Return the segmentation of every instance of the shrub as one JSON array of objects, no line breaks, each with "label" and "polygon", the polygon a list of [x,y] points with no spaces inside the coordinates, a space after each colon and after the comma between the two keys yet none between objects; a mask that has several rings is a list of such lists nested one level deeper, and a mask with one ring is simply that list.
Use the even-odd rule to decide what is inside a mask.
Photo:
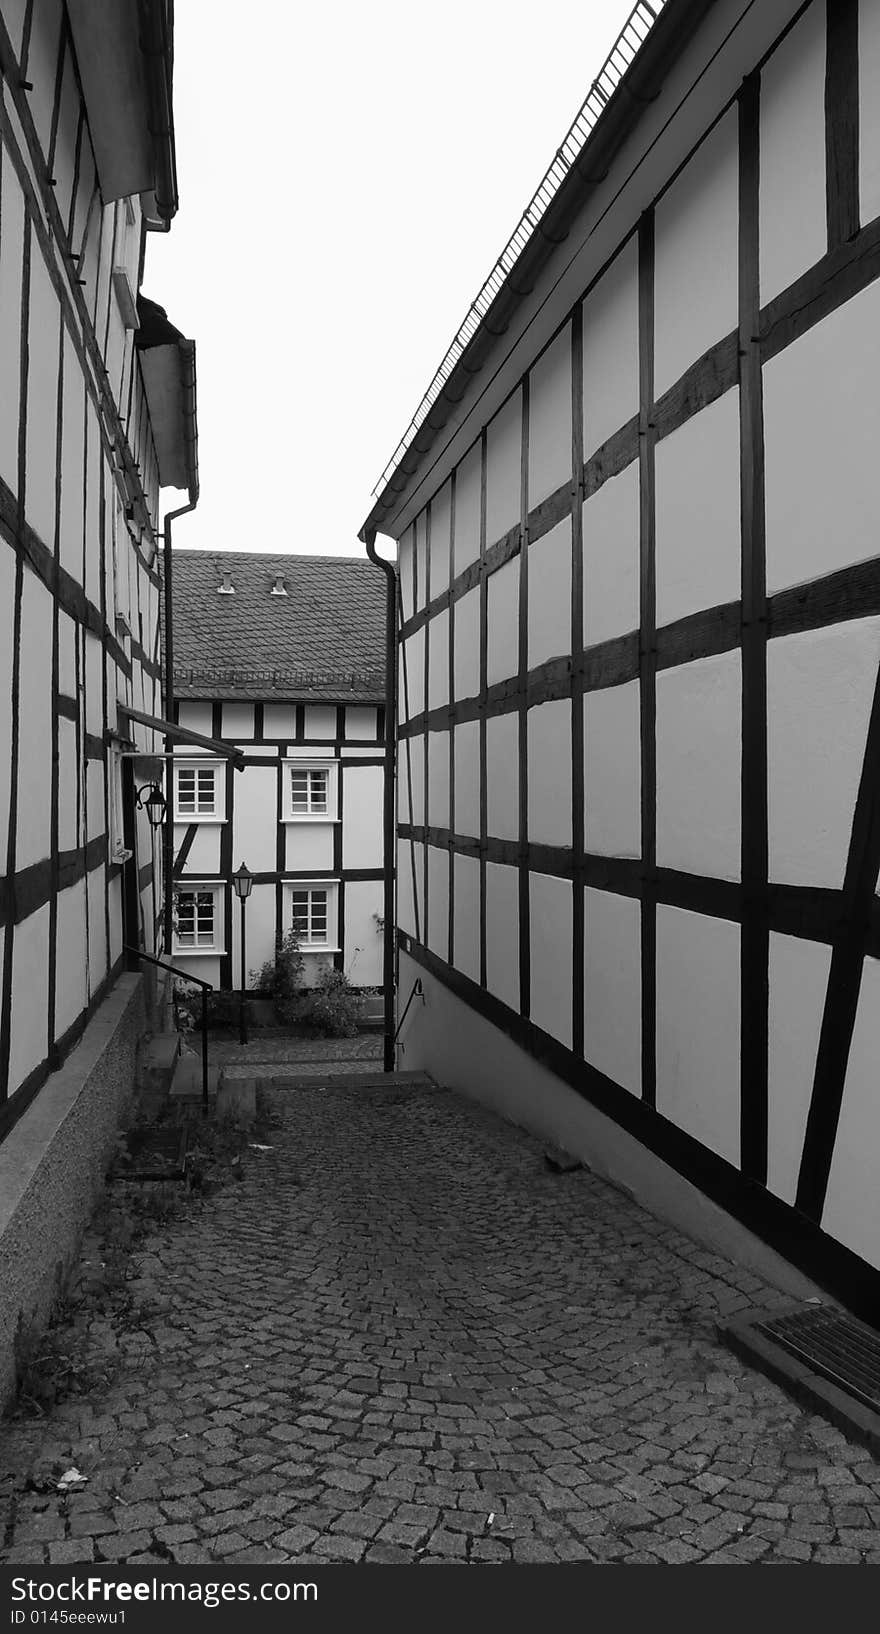
[{"label": "shrub", "polygon": [[331,968],[323,972],[315,987],[306,991],[300,1001],[300,1018],[320,1036],[349,1037],[357,1033],[361,1012],[361,996],[352,988],[345,972]]}]

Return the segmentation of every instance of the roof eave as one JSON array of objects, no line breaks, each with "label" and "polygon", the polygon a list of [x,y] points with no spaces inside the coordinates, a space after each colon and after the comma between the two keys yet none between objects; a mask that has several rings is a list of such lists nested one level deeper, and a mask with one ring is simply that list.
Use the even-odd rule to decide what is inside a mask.
[{"label": "roof eave", "polygon": [[668,0],[640,50],[607,103],[571,169],[439,393],[432,408],[374,504],[358,535],[363,542],[388,528],[402,508],[412,479],[456,411],[465,404],[473,381],[502,340],[520,306],[530,296],[541,273],[596,189],[604,180],[615,156],[640,120],[643,108],[656,99],[678,54],[681,36],[694,29],[717,0]]},{"label": "roof eave", "polygon": [[130,196],[154,197],[156,216],[168,224],[177,210],[176,162],[172,108],[173,0],[66,0],[102,198],[105,204]]}]

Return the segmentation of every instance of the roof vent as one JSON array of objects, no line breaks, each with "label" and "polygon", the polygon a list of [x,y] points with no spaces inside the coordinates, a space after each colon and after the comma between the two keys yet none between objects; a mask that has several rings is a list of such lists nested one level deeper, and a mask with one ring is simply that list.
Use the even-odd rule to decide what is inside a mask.
[{"label": "roof vent", "polygon": [[217,586],[217,593],[224,595],[232,595],[236,593],[231,578],[231,574],[225,571],[222,576],[222,580],[221,584]]},{"label": "roof vent", "polygon": [[273,596],[286,597],[288,594],[285,587],[283,575],[277,575],[274,580],[270,593]]}]

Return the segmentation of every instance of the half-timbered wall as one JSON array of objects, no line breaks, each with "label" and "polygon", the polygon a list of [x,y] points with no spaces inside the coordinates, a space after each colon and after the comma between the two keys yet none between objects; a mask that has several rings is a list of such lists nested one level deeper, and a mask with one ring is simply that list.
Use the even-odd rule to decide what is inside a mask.
[{"label": "half-timbered wall", "polygon": [[[622,242],[400,542],[399,914],[402,995],[425,972],[788,1256],[864,1309],[880,1291],[880,1097],[880,920],[876,894],[880,856],[880,590],[876,490],[880,308],[880,8],[870,0],[811,0],[711,117],[697,145],[645,209],[640,200]],[[465,1084],[493,1068],[465,1028],[446,1027],[442,1072]],[[406,1060],[434,1064],[429,1007],[410,1012]]]},{"label": "half-timbered wall", "polygon": [[[244,862],[256,878],[246,909],[246,978],[274,956],[276,944],[292,927],[293,891],[327,893],[327,937],[317,934],[313,951],[302,938],[308,982],[329,964],[345,971],[356,988],[380,985],[382,978],[384,709],[376,704],[183,701],[176,706],[180,725],[242,749],[247,765],[240,771],[208,754],[177,746],[174,763],[177,791],[174,876],[178,892],[200,892],[213,899],[204,924],[213,923],[214,939],[197,948],[180,940],[180,915],[174,962],[220,989],[241,988],[240,909],[231,882],[233,872]],[[293,813],[290,795],[292,770],[297,766],[326,771],[327,811],[316,815]],[[180,770],[214,769],[213,783],[206,785],[215,799],[213,811],[183,812],[179,800]]]},{"label": "half-timbered wall", "polygon": [[159,715],[159,580],[155,564],[158,470],[131,326],[117,290],[138,287],[143,232],[139,200],[102,205],[65,9],[61,1],[3,2],[0,17],[0,718],[0,1132],[13,1121],[77,1036],[123,962],[123,868],[135,871],[128,898],[139,905],[136,933],[151,950],[156,906],[152,838],[145,816],[121,800],[122,763],[111,745],[114,733],[152,751],[152,736],[119,717],[119,702]]}]

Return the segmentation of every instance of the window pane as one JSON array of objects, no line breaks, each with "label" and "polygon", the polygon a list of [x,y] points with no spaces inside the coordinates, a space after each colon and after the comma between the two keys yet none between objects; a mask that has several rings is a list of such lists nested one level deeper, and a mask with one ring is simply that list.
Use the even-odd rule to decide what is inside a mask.
[{"label": "window pane", "polygon": [[178,772],[178,805],[180,812],[195,813],[195,771],[183,769]]}]

